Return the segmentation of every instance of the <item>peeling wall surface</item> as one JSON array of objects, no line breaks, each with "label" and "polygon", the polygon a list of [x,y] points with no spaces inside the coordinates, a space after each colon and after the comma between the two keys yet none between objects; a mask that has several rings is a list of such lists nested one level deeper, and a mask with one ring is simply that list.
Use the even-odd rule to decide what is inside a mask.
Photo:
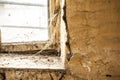
[{"label": "peeling wall surface", "polygon": [[66,57],[66,69],[65,71],[53,70],[26,70],[4,69],[0,69],[0,80],[120,80],[120,53],[120,0],[66,0],[66,18],[69,35],[69,45],[71,49],[71,54],[70,52],[66,53],[68,54],[67,58],[70,54],[70,57],[68,61]]}]

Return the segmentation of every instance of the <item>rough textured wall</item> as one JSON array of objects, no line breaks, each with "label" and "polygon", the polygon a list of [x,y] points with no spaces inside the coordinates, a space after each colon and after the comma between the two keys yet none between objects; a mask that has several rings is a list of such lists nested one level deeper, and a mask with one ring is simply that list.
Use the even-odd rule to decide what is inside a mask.
[{"label": "rough textured wall", "polygon": [[[67,0],[67,19],[69,28],[71,45],[73,54],[73,56],[70,61],[68,65],[68,69],[70,72],[70,74],[64,79],[67,80],[69,78],[72,80],[116,80],[120,80],[120,56],[120,0]],[[68,76],[71,74],[73,76]]]},{"label": "rough textured wall", "polygon": [[48,71],[28,70],[1,70],[0,73],[0,80],[120,80],[120,53],[120,0],[67,0],[66,10],[69,33],[70,33],[70,45],[72,49],[72,53],[73,53],[71,58],[70,61],[66,61],[66,70],[64,71]]}]

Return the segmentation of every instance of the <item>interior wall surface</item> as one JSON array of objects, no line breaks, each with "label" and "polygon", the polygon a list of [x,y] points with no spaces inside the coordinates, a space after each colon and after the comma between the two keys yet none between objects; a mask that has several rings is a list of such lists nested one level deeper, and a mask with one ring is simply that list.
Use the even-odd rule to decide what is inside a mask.
[{"label": "interior wall surface", "polygon": [[29,69],[25,70],[18,69],[20,70],[12,69],[0,69],[0,80],[120,80],[120,53],[120,0],[66,0],[66,8],[65,6],[66,14],[66,19],[67,31],[69,34],[69,45],[71,49],[71,55],[70,52],[66,53],[69,58],[69,60],[66,58],[66,69],[62,71],[56,70],[27,70]]}]

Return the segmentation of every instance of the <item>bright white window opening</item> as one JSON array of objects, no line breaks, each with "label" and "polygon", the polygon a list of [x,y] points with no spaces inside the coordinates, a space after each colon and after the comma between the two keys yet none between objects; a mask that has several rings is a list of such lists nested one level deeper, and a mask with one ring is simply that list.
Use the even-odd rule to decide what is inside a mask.
[{"label": "bright white window opening", "polygon": [[4,43],[11,42],[9,43],[14,42],[21,42],[38,41],[47,41],[49,39],[49,35],[48,20],[48,0],[0,0],[0,25],[2,42]]}]

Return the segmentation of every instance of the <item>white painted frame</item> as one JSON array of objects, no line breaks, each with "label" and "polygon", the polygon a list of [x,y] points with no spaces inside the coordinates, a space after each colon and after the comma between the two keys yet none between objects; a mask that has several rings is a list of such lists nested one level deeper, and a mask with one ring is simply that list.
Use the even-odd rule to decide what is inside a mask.
[{"label": "white painted frame", "polygon": [[29,55],[31,54],[24,55],[20,54],[22,55],[15,54],[11,54],[7,53],[9,54],[0,53],[0,68],[8,68],[23,69],[59,69],[59,70],[63,69],[61,70],[65,69],[65,56],[66,58],[65,54],[66,52],[65,48],[65,44],[67,39],[66,34],[66,28],[65,23],[63,19],[64,12],[63,8],[65,4],[65,0],[60,0],[61,2],[61,14],[60,33],[61,34],[60,37],[60,43],[61,53],[60,57],[53,57],[47,56]]}]

